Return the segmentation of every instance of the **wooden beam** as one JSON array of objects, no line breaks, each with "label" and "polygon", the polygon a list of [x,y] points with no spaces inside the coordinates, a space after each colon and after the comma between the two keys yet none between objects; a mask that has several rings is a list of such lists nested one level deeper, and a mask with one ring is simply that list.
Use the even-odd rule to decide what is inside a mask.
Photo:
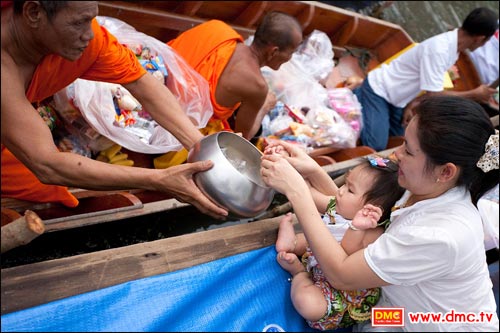
[{"label": "wooden beam", "polygon": [[[280,217],[269,219],[234,226],[224,227],[224,231],[216,229],[149,242],[65,258],[8,268],[1,270],[1,315],[71,296],[104,288],[133,280],[174,271],[275,244]],[[294,227],[298,228],[296,220]]]},{"label": "wooden beam", "polygon": [[[113,17],[123,21],[133,26],[139,31],[141,31],[140,27],[151,27],[174,30],[181,32],[191,28],[208,20],[205,19],[163,11],[158,9],[149,9],[140,7],[137,5],[125,3],[99,2],[99,15]],[[253,34],[255,30],[244,27],[232,25],[233,28],[245,38]],[[153,37],[158,38],[158,36],[154,36]]]},{"label": "wooden beam", "polygon": [[197,12],[202,5],[204,1],[184,1],[180,3],[176,9],[176,12],[181,14],[183,15],[192,16],[196,15]]},{"label": "wooden beam", "polygon": [[233,21],[233,23],[243,27],[251,28],[256,25],[258,21],[262,16],[264,12],[268,5],[268,1],[252,1],[248,7]]},{"label": "wooden beam", "polygon": [[300,23],[303,30],[303,31],[307,29],[310,25],[314,17],[315,13],[315,6],[312,4],[307,4],[307,5],[303,11],[298,14],[296,18],[299,22]]},{"label": "wooden beam", "polygon": [[354,35],[355,34],[358,27],[359,22],[359,18],[357,16],[353,16],[350,20],[345,23],[338,33],[335,34],[332,39],[332,44],[343,47],[344,46],[345,46]]}]

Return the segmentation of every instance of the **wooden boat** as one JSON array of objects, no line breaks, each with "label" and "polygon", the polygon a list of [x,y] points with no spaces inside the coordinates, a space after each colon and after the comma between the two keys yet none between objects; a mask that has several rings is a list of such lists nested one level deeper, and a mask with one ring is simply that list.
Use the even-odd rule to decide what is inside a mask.
[{"label": "wooden boat", "polygon": [[[327,87],[335,87],[347,77],[354,74],[365,78],[367,72],[413,44],[412,38],[398,25],[313,1],[99,1],[99,15],[117,18],[131,25],[140,31],[163,41],[168,41],[186,29],[210,19],[218,19],[227,22],[245,38],[251,35],[265,13],[274,10],[282,11],[296,17],[301,24],[305,35],[317,30],[326,33],[332,41],[336,64],[331,74],[326,81]],[[129,218],[177,208],[186,205],[163,193],[140,190],[116,191],[89,191],[78,189],[71,190],[80,201],[79,207],[70,209],[58,204],[35,204],[24,201],[6,198],[2,198],[2,225],[7,223],[20,216],[27,208],[35,211],[47,224],[47,232]],[[371,148],[361,146],[349,149],[340,149],[328,147],[317,149],[310,154],[322,167],[375,152]],[[461,74],[455,83],[455,89],[460,90],[469,89],[480,84],[479,77],[468,57],[464,54],[456,64]],[[151,157],[128,151],[138,166],[152,167]],[[387,148],[392,148],[402,143],[401,138],[392,138]]]},{"label": "wooden boat", "polygon": [[[2,315],[71,296],[146,277],[174,271],[202,263],[272,245],[276,240],[278,219],[268,213],[255,222],[224,228],[224,235],[214,230],[185,235],[103,251],[9,268],[1,269]],[[316,29],[325,32],[330,38],[334,46],[336,66],[327,84],[334,86],[351,74],[357,74],[364,77],[368,71],[412,44],[413,40],[400,26],[313,1],[99,1],[99,15],[115,17],[128,23],[140,31],[164,41],[174,38],[179,32],[210,19],[218,19],[226,21],[245,37],[252,35],[262,16],[268,11],[279,10],[295,16],[301,24],[306,35]],[[2,198],[2,226],[20,216],[27,208],[35,211],[45,223],[47,232],[51,232],[129,218],[186,206],[163,193],[140,190],[116,191],[91,191],[71,189],[81,203],[76,209],[68,209],[56,204],[35,204],[19,200]],[[311,154],[333,178],[339,176],[357,163],[355,157],[375,153],[368,146],[342,150],[322,147]],[[454,88],[460,90],[471,89],[479,84],[479,78],[469,59],[461,57],[457,65],[461,75]],[[401,143],[400,138],[395,138],[387,150],[380,153],[388,154]]]}]

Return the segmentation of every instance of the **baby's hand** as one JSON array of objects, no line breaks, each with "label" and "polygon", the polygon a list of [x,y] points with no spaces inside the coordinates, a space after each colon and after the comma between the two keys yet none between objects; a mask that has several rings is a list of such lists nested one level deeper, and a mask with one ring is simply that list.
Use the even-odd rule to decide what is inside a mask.
[{"label": "baby's hand", "polygon": [[274,154],[278,154],[285,157],[290,157],[290,155],[283,145],[277,144],[271,144],[273,145],[268,145],[264,151],[264,154],[267,155]]},{"label": "baby's hand", "polygon": [[356,228],[360,230],[364,230],[377,227],[377,224],[381,217],[383,213],[381,208],[370,204],[366,204],[362,209],[358,211],[352,221],[352,225]]}]

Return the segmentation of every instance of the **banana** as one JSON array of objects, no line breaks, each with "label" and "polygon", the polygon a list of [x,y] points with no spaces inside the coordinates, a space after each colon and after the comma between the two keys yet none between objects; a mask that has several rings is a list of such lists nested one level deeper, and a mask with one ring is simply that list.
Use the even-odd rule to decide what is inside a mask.
[{"label": "banana", "polygon": [[107,158],[111,160],[111,158],[117,154],[121,149],[123,147],[119,146],[121,145],[115,144],[108,148],[101,152],[101,153],[105,153],[104,154]]},{"label": "banana", "polygon": [[128,159],[124,160],[121,160],[114,163],[112,164],[116,165],[131,166],[135,165],[133,160],[129,160]]},{"label": "banana", "polygon": [[109,163],[113,164],[119,161],[126,160],[128,158],[128,154],[122,153],[120,152],[115,155],[109,160]]}]

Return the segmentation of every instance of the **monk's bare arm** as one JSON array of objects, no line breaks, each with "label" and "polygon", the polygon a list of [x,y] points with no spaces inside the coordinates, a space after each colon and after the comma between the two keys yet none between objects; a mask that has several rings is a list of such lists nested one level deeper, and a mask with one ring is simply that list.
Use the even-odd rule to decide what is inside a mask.
[{"label": "monk's bare arm", "polygon": [[194,144],[200,140],[203,136],[193,124],[186,114],[185,110],[182,110],[180,105],[168,88],[148,73],[144,75],[137,81],[124,85],[149,113],[162,127],[166,129],[172,134],[189,150]]},{"label": "monk's bare arm", "polygon": [[91,188],[96,189],[110,189],[131,188],[148,183],[148,173],[139,171],[129,167],[115,168],[109,164],[96,161],[76,154],[59,152],[54,143],[50,130],[43,120],[25,97],[23,85],[13,72],[2,67],[1,103],[1,133],[2,143],[44,183]]},{"label": "monk's bare arm", "polygon": [[88,188],[98,190],[132,188],[150,188],[154,182],[150,178],[154,176],[153,170],[125,167],[120,167],[96,161],[76,154],[59,152],[55,145],[50,130],[41,117],[26,98],[24,92],[24,86],[16,69],[12,66],[4,66],[2,58],[1,111],[1,138],[4,145],[44,183]]}]

